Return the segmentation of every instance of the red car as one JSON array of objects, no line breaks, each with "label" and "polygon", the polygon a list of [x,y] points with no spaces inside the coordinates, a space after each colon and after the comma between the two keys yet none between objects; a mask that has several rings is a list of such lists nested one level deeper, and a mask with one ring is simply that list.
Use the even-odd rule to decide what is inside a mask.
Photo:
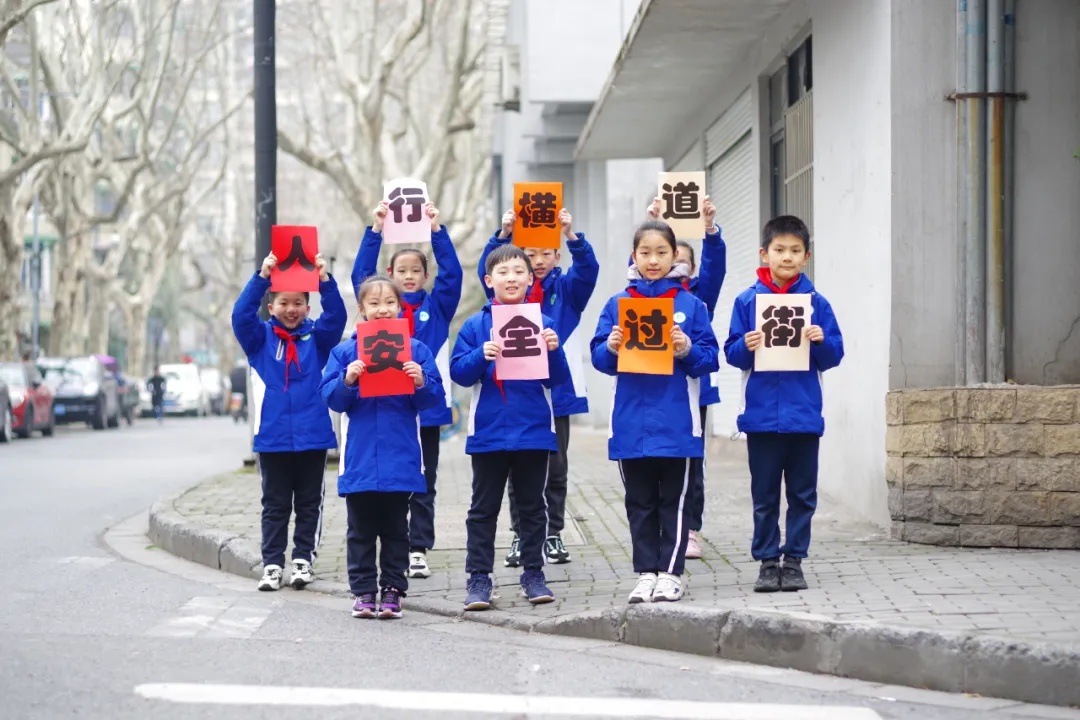
[{"label": "red car", "polygon": [[7,385],[10,399],[14,434],[24,438],[29,437],[33,431],[41,431],[44,436],[51,436],[54,430],[53,397],[52,390],[44,383],[36,367],[19,363],[0,363],[0,381]]}]

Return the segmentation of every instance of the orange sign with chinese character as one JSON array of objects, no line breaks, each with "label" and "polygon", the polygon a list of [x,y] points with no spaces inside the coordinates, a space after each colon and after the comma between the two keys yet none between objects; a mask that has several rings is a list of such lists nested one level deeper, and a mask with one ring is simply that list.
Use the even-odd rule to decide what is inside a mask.
[{"label": "orange sign with chinese character", "polygon": [[665,375],[672,375],[674,371],[674,350],[670,335],[673,326],[674,300],[670,298],[619,298],[619,325],[623,334],[623,341],[618,353],[618,372]]},{"label": "orange sign with chinese character", "polygon": [[554,182],[514,183],[514,205],[515,219],[512,244],[524,248],[561,248],[561,231],[558,220],[558,215],[563,206],[563,194],[562,183]]}]

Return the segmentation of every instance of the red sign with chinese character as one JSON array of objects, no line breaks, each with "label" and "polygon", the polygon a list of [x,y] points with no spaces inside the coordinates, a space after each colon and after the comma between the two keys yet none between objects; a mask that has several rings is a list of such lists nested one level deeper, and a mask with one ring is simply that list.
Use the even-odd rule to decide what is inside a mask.
[{"label": "red sign with chinese character", "polygon": [[357,324],[358,357],[365,365],[359,380],[359,393],[361,398],[415,394],[415,383],[402,369],[403,364],[411,360],[411,341],[407,320],[402,318],[364,321]]},{"label": "red sign with chinese character", "polygon": [[314,262],[318,253],[317,228],[312,226],[272,226],[271,251],[277,259],[276,265],[271,272],[271,292],[317,292],[319,288],[319,273]]}]

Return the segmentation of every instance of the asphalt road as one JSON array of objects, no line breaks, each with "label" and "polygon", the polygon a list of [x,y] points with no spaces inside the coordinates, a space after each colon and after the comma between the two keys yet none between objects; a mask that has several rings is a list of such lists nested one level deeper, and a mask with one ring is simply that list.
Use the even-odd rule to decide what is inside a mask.
[{"label": "asphalt road", "polygon": [[147,545],[144,514],[150,503],[240,463],[247,430],[226,418],[139,421],[134,427],[96,432],[81,427],[61,428],[53,439],[35,438],[0,447],[0,539],[5,549],[0,608],[0,687],[3,718],[260,718],[268,716],[307,718],[473,718],[622,717],[871,720],[875,718],[942,718],[961,720],[1024,717],[1070,717],[1069,711],[878,685],[576,639],[530,635],[452,619],[411,614],[401,621],[352,620],[346,600],[287,590],[272,594],[255,592],[254,583],[181,561]]}]

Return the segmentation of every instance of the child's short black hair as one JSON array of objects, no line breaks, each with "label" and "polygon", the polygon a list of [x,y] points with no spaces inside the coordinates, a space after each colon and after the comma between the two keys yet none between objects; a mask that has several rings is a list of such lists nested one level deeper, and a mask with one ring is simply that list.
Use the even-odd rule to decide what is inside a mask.
[{"label": "child's short black hair", "polygon": [[678,240],[676,246],[684,248],[689,252],[691,269],[692,270],[696,268],[696,253],[691,243],[685,240]]},{"label": "child's short black hair", "polygon": [[675,235],[672,228],[665,222],[658,220],[646,220],[637,227],[633,239],[633,251],[637,249],[645,233],[650,231],[660,233],[669,244],[673,253],[677,252],[677,247]]},{"label": "child's short black hair", "polygon": [[410,254],[415,254],[418,258],[422,266],[425,275],[428,275],[428,261],[424,252],[414,248],[402,248],[393,253],[390,260],[390,271],[392,272],[399,257]]},{"label": "child's short black hair", "polygon": [[401,291],[391,279],[385,276],[379,275],[373,275],[365,279],[358,287],[356,291],[356,297],[358,306],[362,309],[364,297],[375,288],[381,286],[389,287],[391,291],[396,297],[399,305],[403,304],[403,300]]},{"label": "child's short black hair", "polygon": [[493,270],[497,265],[502,264],[514,259],[520,259],[524,261],[529,273],[533,273],[531,262],[525,252],[520,248],[511,244],[505,244],[498,247],[489,254],[486,260],[485,267],[485,271],[486,275],[491,275]]},{"label": "child's short black hair", "polygon": [[795,236],[801,240],[806,252],[810,252],[810,233],[805,223],[798,217],[791,215],[782,215],[768,221],[764,227],[761,244],[761,248],[767,251],[772,240],[779,236],[786,235]]},{"label": "child's short black hair", "polygon": [[[272,305],[274,303],[278,295],[282,294],[282,292],[269,292],[269,301]],[[302,292],[306,303],[310,304],[310,292]]]}]

